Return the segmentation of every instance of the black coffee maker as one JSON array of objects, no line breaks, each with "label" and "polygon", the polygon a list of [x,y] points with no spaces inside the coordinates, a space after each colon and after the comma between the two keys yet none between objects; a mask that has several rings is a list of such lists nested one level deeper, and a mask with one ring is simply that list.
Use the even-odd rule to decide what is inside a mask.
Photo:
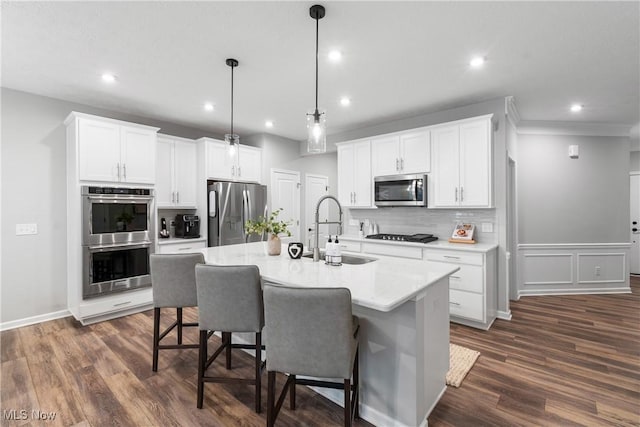
[{"label": "black coffee maker", "polygon": [[196,238],[200,237],[200,221],[197,215],[182,214],[178,214],[175,218],[175,236],[181,238]]}]

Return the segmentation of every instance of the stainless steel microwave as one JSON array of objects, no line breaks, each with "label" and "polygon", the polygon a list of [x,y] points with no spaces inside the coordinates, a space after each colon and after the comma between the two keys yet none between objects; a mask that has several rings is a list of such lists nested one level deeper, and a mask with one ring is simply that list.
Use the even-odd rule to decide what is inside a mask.
[{"label": "stainless steel microwave", "polygon": [[402,175],[380,176],[374,178],[374,202],[376,206],[414,206],[427,207],[427,175],[423,174],[412,174],[410,175]]}]

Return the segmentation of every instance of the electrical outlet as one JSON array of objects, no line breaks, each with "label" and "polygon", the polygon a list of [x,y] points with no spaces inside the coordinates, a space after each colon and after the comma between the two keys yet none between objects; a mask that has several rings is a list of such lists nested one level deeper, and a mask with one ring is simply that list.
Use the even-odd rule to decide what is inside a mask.
[{"label": "electrical outlet", "polygon": [[600,266],[595,266],[595,274],[596,276],[600,276],[601,268]]},{"label": "electrical outlet", "polygon": [[37,224],[33,223],[29,224],[16,224],[16,235],[33,235],[37,234]]}]

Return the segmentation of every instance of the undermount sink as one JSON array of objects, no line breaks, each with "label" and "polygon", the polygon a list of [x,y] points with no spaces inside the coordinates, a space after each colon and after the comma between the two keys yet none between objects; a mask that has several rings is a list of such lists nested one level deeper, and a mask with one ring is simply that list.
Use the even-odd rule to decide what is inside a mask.
[{"label": "undermount sink", "polygon": [[[364,264],[375,261],[378,259],[361,256],[349,255],[342,254],[341,258],[343,264],[356,265]],[[313,258],[313,253],[309,253],[302,256],[308,258]],[[324,262],[324,252],[320,252],[320,260]]]}]

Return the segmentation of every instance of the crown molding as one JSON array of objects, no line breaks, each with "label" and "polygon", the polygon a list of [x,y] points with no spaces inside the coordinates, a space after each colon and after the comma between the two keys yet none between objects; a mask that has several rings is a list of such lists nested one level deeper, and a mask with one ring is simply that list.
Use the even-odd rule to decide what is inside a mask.
[{"label": "crown molding", "polygon": [[629,137],[631,126],[622,124],[602,123],[569,122],[553,121],[526,121],[522,120],[518,124],[516,128],[518,134],[549,135],[564,135],[597,136]]}]

